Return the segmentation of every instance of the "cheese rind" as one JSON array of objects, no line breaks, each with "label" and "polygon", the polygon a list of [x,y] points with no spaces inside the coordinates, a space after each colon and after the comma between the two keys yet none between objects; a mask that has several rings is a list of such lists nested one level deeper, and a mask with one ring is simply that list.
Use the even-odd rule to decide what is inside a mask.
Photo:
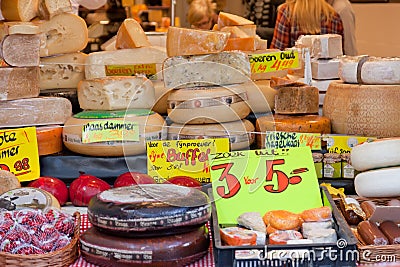
[{"label": "cheese rind", "polygon": [[87,110],[114,110],[132,108],[143,108],[147,109],[152,108],[155,102],[155,90],[151,81],[145,77],[141,76],[123,76],[119,77],[109,77],[90,80],[82,80],[78,86],[78,97],[81,109]]},{"label": "cheese rind", "polygon": [[4,115],[0,117],[0,128],[11,127],[20,127],[38,125],[63,124],[72,114],[72,109],[70,101],[64,98],[52,97],[37,97],[33,98],[30,98],[6,101],[0,101],[0,108]]},{"label": "cheese rind", "polygon": [[62,13],[55,16],[49,20],[41,22],[39,27],[41,32],[43,33],[43,43],[40,52],[40,56],[49,56],[53,55],[77,52],[85,48],[88,42],[88,29],[85,20],[75,14],[67,13]]},{"label": "cheese rind", "polygon": [[4,62],[10,66],[18,67],[22,67],[39,66],[39,56],[40,40],[40,36],[35,34],[13,34],[11,35],[6,35],[3,39],[1,43],[1,57],[4,61]]},{"label": "cheese rind", "polygon": [[117,72],[113,73],[106,70],[110,66],[118,66],[123,71],[132,69],[134,65],[147,65],[145,64],[155,65],[156,77],[161,77],[162,64],[167,57],[165,48],[154,46],[149,47],[144,47],[132,49],[124,49],[112,51],[108,51],[94,52],[89,54],[86,61],[85,74],[86,79],[102,78],[107,76],[130,75],[123,72]]},{"label": "cheese rind", "polygon": [[50,57],[42,57],[40,60],[40,89],[69,88],[77,88],[78,83],[85,78],[85,62],[88,54],[77,52],[62,55],[58,55]]},{"label": "cheese rind", "polygon": [[[39,67],[23,67],[19,68],[13,67],[2,67],[0,70],[0,100],[14,100],[18,99],[25,98],[37,97],[40,93],[39,84]],[[6,110],[2,111],[6,113]]]},{"label": "cheese rind", "polygon": [[285,87],[278,88],[278,92],[275,98],[275,114],[305,114],[318,113],[319,109],[319,92],[318,88],[310,86],[306,86],[296,87],[289,86]]},{"label": "cheese rind", "polygon": [[206,55],[188,56],[179,56],[167,58],[163,64],[163,75],[165,87],[174,89],[200,86],[238,84],[250,81],[250,64],[246,54],[239,51],[232,51]]},{"label": "cheese rind", "polygon": [[70,0],[55,0],[57,1],[51,0],[39,0],[38,9],[39,16],[41,19],[48,20],[57,15],[63,13],[72,13],[72,8]]},{"label": "cheese rind", "polygon": [[124,20],[119,29],[117,33],[116,41],[115,46],[118,49],[136,48],[141,47],[151,46],[151,45],[141,25],[134,19],[129,18]]},{"label": "cheese rind", "polygon": [[209,31],[193,29],[189,29],[174,27],[169,27],[167,34],[167,42],[166,46],[167,50],[167,55],[170,57],[176,56],[197,55],[216,53],[223,51],[227,43],[230,33],[226,32],[214,31]]},{"label": "cheese rind", "polygon": [[37,16],[38,14],[38,0],[2,0],[1,3],[1,12],[4,18],[9,21],[22,21],[27,22],[31,20]]}]

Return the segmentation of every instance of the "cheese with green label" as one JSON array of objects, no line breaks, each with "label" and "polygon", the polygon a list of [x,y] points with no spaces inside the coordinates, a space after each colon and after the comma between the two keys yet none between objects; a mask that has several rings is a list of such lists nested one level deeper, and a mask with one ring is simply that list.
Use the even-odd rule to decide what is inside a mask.
[{"label": "cheese with green label", "polygon": [[40,60],[40,89],[69,88],[77,88],[78,83],[85,78],[85,62],[88,55],[80,52],[66,54],[53,56],[51,57],[42,57]]},{"label": "cheese with green label", "polygon": [[116,76],[112,77],[108,77],[89,80],[82,80],[78,86],[78,97],[81,108],[85,110],[114,110],[132,108],[143,108],[150,109],[155,103],[155,90],[151,81],[143,76]]},{"label": "cheese with green label", "polygon": [[232,51],[230,52],[224,52],[213,54],[197,56],[177,56],[166,59],[163,65],[163,76],[166,89],[167,88],[179,88],[213,85],[222,85],[243,83],[249,81],[250,81],[250,64],[247,56],[245,53],[238,51]]},{"label": "cheese with green label", "polygon": [[36,97],[40,94],[39,85],[39,67],[2,67],[0,70],[0,100],[13,100],[17,99],[26,98]]},{"label": "cheese with green label", "polygon": [[167,57],[165,48],[154,46],[144,47],[130,49],[123,49],[111,51],[103,51],[90,53],[87,58],[85,71],[86,79],[102,78],[108,76],[130,76],[135,74],[135,69],[140,72],[147,71],[150,73],[154,73],[154,75],[150,74],[155,79],[160,79],[160,73],[162,69],[162,64]]}]

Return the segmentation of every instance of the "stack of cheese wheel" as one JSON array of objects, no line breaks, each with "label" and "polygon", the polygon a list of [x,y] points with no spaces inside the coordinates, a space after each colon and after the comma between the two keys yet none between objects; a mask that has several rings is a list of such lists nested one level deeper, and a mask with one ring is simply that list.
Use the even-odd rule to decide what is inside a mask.
[{"label": "stack of cheese wheel", "polygon": [[396,138],[385,138],[360,144],[354,147],[351,152],[351,163],[354,168],[360,172],[355,178],[354,184],[356,193],[360,196],[369,198],[390,197],[400,197],[400,179],[399,175],[400,171],[400,160],[399,156],[400,152],[400,139]]},{"label": "stack of cheese wheel", "polygon": [[168,56],[163,65],[163,75],[165,87],[172,89],[168,97],[168,116],[174,122],[169,128],[169,139],[225,138],[229,137],[232,150],[247,148],[253,141],[254,125],[243,119],[251,112],[247,102],[247,91],[242,85],[249,81],[250,75],[250,65],[246,54],[239,51],[223,51],[230,34],[226,32],[216,31],[207,31],[170,27],[167,34],[167,52]]},{"label": "stack of cheese wheel", "polygon": [[356,57],[345,57],[341,58],[339,68],[339,75],[342,81],[338,82],[333,82],[330,84],[325,97],[323,109],[323,114],[332,120],[332,133],[358,135],[387,138],[400,136],[400,126],[398,122],[400,115],[400,111],[398,108],[398,99],[400,99],[400,58],[385,58],[362,56]]},{"label": "stack of cheese wheel", "polygon": [[[135,19],[127,19],[122,24],[117,34],[116,50],[110,51],[95,52],[88,55],[86,62],[85,79],[80,81],[78,85],[78,99],[80,106],[84,111],[76,114],[67,121],[63,129],[64,144],[70,150],[77,153],[92,156],[112,156],[137,155],[146,152],[146,141],[153,140],[160,140],[164,138],[163,129],[164,119],[158,114],[150,110],[155,102],[155,90],[152,82],[144,74],[155,75],[151,71],[156,71],[156,64],[162,62],[166,56],[162,49],[151,46],[140,24]],[[116,133],[116,138],[106,139],[101,138],[89,140],[84,137],[82,129],[86,129],[88,133],[99,134],[106,132],[112,132]],[[139,132],[138,137],[134,136],[135,131]]]},{"label": "stack of cheese wheel", "polygon": [[[13,127],[38,126],[37,131],[38,151],[40,156],[57,153],[62,150],[61,126],[72,113],[71,103],[68,99],[57,97],[39,97],[41,88],[40,69],[40,56],[62,53],[61,47],[68,51],[75,52],[85,47],[87,42],[87,28],[85,22],[80,17],[70,14],[63,13],[70,10],[70,1],[41,1],[40,10],[37,1],[1,1],[1,10],[5,20],[1,26],[1,60],[3,66],[0,70],[0,100],[7,100],[1,102],[0,109],[4,115],[0,121],[0,127]],[[57,27],[63,27],[63,34],[57,34]],[[36,16],[42,19],[31,23]],[[70,40],[77,38],[75,42],[67,42],[64,40]],[[65,27],[58,24],[64,21]],[[58,2],[58,6],[51,3]]]},{"label": "stack of cheese wheel", "polygon": [[103,266],[138,266],[167,267],[184,266],[203,257],[208,252],[209,244],[209,239],[205,224],[209,220],[211,209],[208,196],[198,189],[168,184],[146,184],[142,185],[115,188],[105,191],[92,198],[88,206],[88,217],[93,226],[80,237],[82,256],[89,262]]}]

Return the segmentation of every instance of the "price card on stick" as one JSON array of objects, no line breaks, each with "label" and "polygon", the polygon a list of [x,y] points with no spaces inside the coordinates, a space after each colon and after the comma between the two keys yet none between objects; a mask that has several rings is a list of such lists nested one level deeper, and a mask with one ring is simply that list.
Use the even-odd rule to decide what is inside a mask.
[{"label": "price card on stick", "polygon": [[28,128],[10,129],[4,129],[0,130],[0,169],[9,171],[15,174],[21,182],[28,181],[38,178],[40,175],[40,169],[36,131],[36,127],[26,127]]},{"label": "price card on stick", "polygon": [[283,51],[275,52],[260,54],[255,54],[251,55],[249,59],[252,73],[260,73],[275,72],[281,70],[292,68],[299,68],[299,56],[297,50],[289,50],[287,51]]},{"label": "price card on stick", "polygon": [[299,147],[297,148],[290,148],[270,150],[262,150],[236,151],[224,153],[217,153],[212,155],[210,167],[212,180],[212,185],[213,195],[217,210],[219,224],[237,224],[236,218],[243,213],[251,211],[258,212],[263,215],[268,211],[282,209],[297,213],[307,209],[323,206],[317,177],[315,171],[310,147]]}]

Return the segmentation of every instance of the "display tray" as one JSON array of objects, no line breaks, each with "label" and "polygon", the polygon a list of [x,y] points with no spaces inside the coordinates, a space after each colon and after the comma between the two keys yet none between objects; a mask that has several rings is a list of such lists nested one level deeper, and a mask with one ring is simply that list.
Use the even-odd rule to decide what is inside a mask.
[{"label": "display tray", "polygon": [[357,239],[346,222],[343,216],[336,206],[332,198],[325,187],[321,187],[321,196],[324,206],[331,206],[333,215],[334,227],[338,236],[338,241],[335,243],[320,243],[297,245],[279,245],[235,246],[227,246],[222,244],[220,233],[220,227],[228,227],[233,225],[219,225],[216,207],[213,199],[211,190],[208,191],[209,195],[212,200],[212,234],[215,266],[220,267],[224,267],[228,266],[237,267],[283,266],[288,267],[292,266],[301,267],[315,266],[319,267],[332,266],[342,267],[355,266],[358,260]]}]

